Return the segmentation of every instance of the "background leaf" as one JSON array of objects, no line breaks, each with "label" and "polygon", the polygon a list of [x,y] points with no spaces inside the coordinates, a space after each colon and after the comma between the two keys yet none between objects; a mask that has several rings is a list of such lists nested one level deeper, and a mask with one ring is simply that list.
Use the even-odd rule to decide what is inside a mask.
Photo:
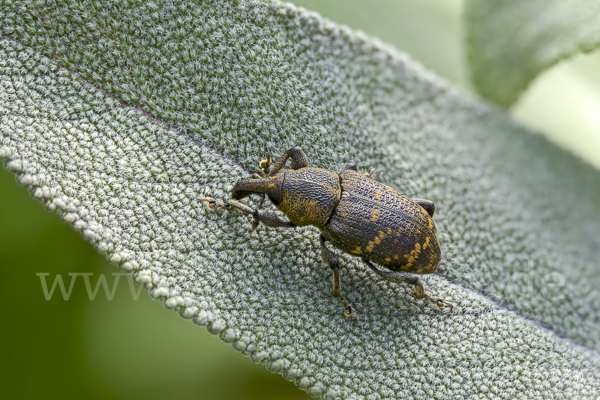
[{"label": "background leaf", "polygon": [[381,0],[367,3],[361,0],[294,0],[293,4],[319,13],[323,17],[362,31],[387,43],[421,63],[439,76],[447,79],[458,87],[466,91],[471,89],[463,55],[463,38],[461,34],[462,10],[463,0],[446,0],[442,2],[435,0],[422,0],[417,2],[409,0]]},{"label": "background leaf", "polygon": [[[514,393],[586,396],[598,391],[598,271],[598,216],[593,212],[599,196],[599,172],[517,126],[496,111],[461,96],[404,57],[372,40],[285,5],[249,2],[102,4],[81,2],[62,6],[55,4],[4,5],[2,25],[2,155],[9,170],[49,209],[57,212],[113,262],[129,272],[167,305],[204,326],[256,361],[292,380],[311,394],[328,397],[465,395],[475,393],[514,397]],[[423,277],[428,290],[447,297],[458,307],[451,317],[410,298],[400,287],[382,283],[353,258],[344,256],[344,288],[361,313],[361,325],[349,325],[330,295],[330,273],[321,263],[314,228],[278,232],[262,228],[250,235],[248,218],[234,213],[209,213],[194,200],[202,195],[226,198],[230,183],[249,173],[266,150],[275,155],[301,144],[314,165],[337,170],[351,158],[362,168],[378,167],[378,178],[411,195],[432,198],[438,205],[436,216],[446,260],[440,267],[453,284],[438,276]],[[589,349],[579,348],[523,319],[522,315]],[[565,285],[551,285],[561,275]]]},{"label": "background leaf", "polygon": [[504,106],[512,105],[538,74],[564,59],[581,52],[590,52],[600,47],[600,3],[592,0],[578,0],[565,2],[558,0],[545,1],[539,0],[507,1],[466,0],[465,13],[467,40],[467,51],[472,79],[476,89],[484,97]]}]

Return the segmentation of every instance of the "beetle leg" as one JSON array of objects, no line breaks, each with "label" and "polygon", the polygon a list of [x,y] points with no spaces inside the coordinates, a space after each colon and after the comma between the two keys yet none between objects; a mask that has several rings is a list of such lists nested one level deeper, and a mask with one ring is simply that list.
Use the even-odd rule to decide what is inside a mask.
[{"label": "beetle leg", "polygon": [[387,281],[400,284],[407,283],[414,285],[414,290],[411,294],[415,296],[418,299],[422,299],[433,303],[440,308],[449,307],[451,312],[454,306],[440,297],[430,296],[426,294],[420,281],[416,275],[403,271],[383,271],[374,266],[370,261],[363,259],[363,262],[372,270]]},{"label": "beetle leg", "polygon": [[423,199],[410,199],[414,202],[415,202],[425,209],[431,218],[433,216],[435,211],[435,207],[434,202],[429,200]]},{"label": "beetle leg", "polygon": [[375,176],[376,168],[372,167],[371,167],[369,172],[362,173],[364,174],[362,175],[366,178],[370,179],[375,180]]},{"label": "beetle leg", "polygon": [[[271,160],[270,155],[267,155],[267,160],[262,160],[260,164],[261,165],[261,169],[266,172],[267,174],[270,167]],[[257,208],[259,211],[263,207],[266,197],[265,193],[257,193],[260,197],[261,199]],[[259,174],[255,173],[253,173],[250,178],[253,179],[262,179],[262,178]],[[267,166],[263,168],[263,163]]]},{"label": "beetle leg", "polygon": [[277,214],[270,212],[266,212],[259,209],[254,210],[250,207],[240,202],[233,199],[230,199],[226,202],[219,201],[209,197],[197,199],[199,201],[203,201],[207,202],[207,207],[210,209],[215,209],[219,210],[224,209],[236,209],[246,214],[252,215],[254,217],[254,221],[252,225],[252,230],[256,229],[260,222],[270,227],[280,227],[293,228],[297,226],[290,221],[286,221],[280,218]]},{"label": "beetle leg", "polygon": [[332,251],[327,248],[325,244],[326,240],[324,236],[320,234],[321,252],[323,260],[333,269],[333,290],[332,295],[338,298],[341,305],[342,305],[344,314],[347,317],[351,317],[355,324],[358,320],[356,311],[345,297],[341,294],[341,285],[339,263],[338,259]]},{"label": "beetle leg", "polygon": [[286,151],[277,162],[276,162],[268,176],[275,176],[285,165],[290,156],[292,160],[290,167],[292,170],[308,167],[308,161],[306,156],[300,147],[296,146]]},{"label": "beetle leg", "polygon": [[259,209],[254,210],[248,206],[240,202],[233,199],[229,199],[226,203],[226,207],[234,208],[245,213],[253,216],[254,220],[252,226],[252,230],[256,229],[261,222],[265,225],[271,227],[280,227],[293,228],[297,226],[290,221],[286,221],[282,219],[276,214],[272,212],[266,212]]},{"label": "beetle leg", "polygon": [[341,297],[341,283],[339,271],[339,262],[337,258],[333,252],[327,248],[325,243],[327,239],[322,235],[320,235],[321,255],[326,264],[333,270],[333,290],[332,295],[335,297]]},{"label": "beetle leg", "polygon": [[333,275],[333,288],[332,295],[335,297],[341,297],[341,284],[340,273],[339,268],[334,268],[336,269],[333,269],[334,274]]},{"label": "beetle leg", "polygon": [[270,155],[268,153],[265,160],[261,160],[259,164],[259,166],[265,175],[268,175],[270,171],[270,168],[272,160]]},{"label": "beetle leg", "polygon": [[356,164],[351,161],[349,162],[348,162],[344,168],[344,170],[350,170],[358,172],[358,168],[357,168]]},{"label": "beetle leg", "polygon": [[261,210],[264,204],[265,198],[266,200],[266,196],[263,192],[262,194],[260,194],[261,199],[257,208],[257,210]]},{"label": "beetle leg", "polygon": [[343,307],[344,311],[343,311],[345,316],[353,319],[353,322],[356,323],[358,322],[357,313],[355,309],[353,307],[344,296],[339,296],[340,304]]}]

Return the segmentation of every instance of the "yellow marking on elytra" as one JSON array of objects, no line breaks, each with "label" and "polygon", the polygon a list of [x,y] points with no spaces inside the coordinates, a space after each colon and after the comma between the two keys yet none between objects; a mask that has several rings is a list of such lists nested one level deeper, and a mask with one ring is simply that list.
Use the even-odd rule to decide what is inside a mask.
[{"label": "yellow marking on elytra", "polygon": [[370,241],[367,246],[366,249],[368,252],[372,252],[374,246],[374,242]]},{"label": "yellow marking on elytra", "polygon": [[[405,254],[404,257],[409,259],[407,261],[409,262],[400,268],[403,270],[410,270],[415,262],[419,257],[421,250],[421,245],[418,243],[416,243],[414,249],[409,253],[411,254]],[[427,245],[429,245],[430,244],[426,241]]]},{"label": "yellow marking on elytra", "polygon": [[392,234],[392,230],[389,226],[387,229],[387,234]]},{"label": "yellow marking on elytra", "polygon": [[269,189],[274,187],[276,185],[273,183],[271,184],[269,184],[268,187]]},{"label": "yellow marking on elytra", "polygon": [[379,216],[381,212],[380,210],[374,209],[371,213],[371,219],[369,219],[373,222],[377,222]]},{"label": "yellow marking on elytra", "polygon": [[389,186],[385,185],[386,189],[391,192],[394,192],[394,189]]},{"label": "yellow marking on elytra", "polygon": [[423,246],[423,250],[425,250],[428,246],[429,248],[430,242],[430,238],[428,237],[426,237],[425,242]]},{"label": "yellow marking on elytra", "polygon": [[399,255],[395,255],[394,258],[396,260],[400,259],[399,258]]},{"label": "yellow marking on elytra", "polygon": [[429,217],[429,215],[427,211],[421,206],[420,206],[422,213]]},{"label": "yellow marking on elytra", "polygon": [[382,196],[381,190],[379,189],[377,189],[376,192],[375,197],[374,195],[375,200],[380,200]]},{"label": "yellow marking on elytra", "polygon": [[390,261],[391,263],[391,257],[390,259],[389,257],[384,260],[389,263]]},{"label": "yellow marking on elytra", "polygon": [[362,254],[362,249],[359,245],[356,249],[352,250],[351,249],[351,253],[359,255]]},{"label": "yellow marking on elytra", "polygon": [[379,245],[381,242],[381,241],[386,235],[383,231],[379,231],[379,235],[374,238],[374,240],[375,244]]}]

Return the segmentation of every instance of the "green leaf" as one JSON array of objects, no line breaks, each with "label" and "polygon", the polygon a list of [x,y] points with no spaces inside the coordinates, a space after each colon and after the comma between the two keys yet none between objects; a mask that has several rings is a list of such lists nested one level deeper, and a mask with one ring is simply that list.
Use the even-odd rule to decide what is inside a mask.
[{"label": "green leaf", "polygon": [[[326,398],[409,397],[420,398],[480,396],[573,397],[600,395],[600,318],[599,227],[600,174],[590,166],[521,127],[494,108],[462,96],[410,60],[378,42],[287,4],[253,1],[117,2],[4,2],[0,14],[0,155],[17,180],[50,210],[57,213],[112,262],[129,273],[168,307],[204,326],[243,353],[295,383],[309,394]],[[276,230],[262,226],[252,233],[250,218],[237,212],[214,213],[196,201],[203,196],[226,199],[232,183],[254,171],[266,151],[277,156],[296,144],[303,147],[312,165],[337,171],[351,159],[363,170],[376,166],[378,179],[411,196],[434,199],[443,255],[441,274],[421,277],[427,290],[455,304],[452,315],[414,299],[402,287],[383,282],[355,258],[341,254],[343,289],[360,313],[360,324],[349,323],[331,293],[331,272],[321,261],[316,229]]]},{"label": "green leaf", "polygon": [[600,47],[600,3],[593,0],[575,0],[571,1],[549,0],[514,0],[510,1],[486,0],[467,0],[465,4],[465,22],[467,34],[467,50],[472,79],[477,90],[482,96],[504,106],[512,105],[538,74],[559,62],[581,52],[588,53]]}]

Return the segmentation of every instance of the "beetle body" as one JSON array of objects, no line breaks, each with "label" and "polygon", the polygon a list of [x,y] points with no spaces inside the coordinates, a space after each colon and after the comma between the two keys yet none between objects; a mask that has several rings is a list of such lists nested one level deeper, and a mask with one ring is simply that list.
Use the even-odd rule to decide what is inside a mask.
[{"label": "beetle body", "polygon": [[240,199],[251,193],[266,193],[271,201],[297,226],[312,225],[318,227],[325,238],[342,251],[382,265],[390,269],[422,274],[435,272],[441,258],[440,249],[435,223],[425,208],[401,193],[352,169],[346,169],[339,174],[320,168],[305,167],[297,170],[286,170],[272,177],[238,182],[233,189],[233,198]]},{"label": "beetle body", "polygon": [[[409,283],[415,285],[414,296],[434,303],[441,308],[452,305],[443,299],[427,295],[415,274],[428,274],[436,271],[441,258],[440,246],[433,217],[435,208],[432,201],[419,199],[412,199],[375,180],[368,174],[360,174],[354,164],[349,163],[340,174],[323,169],[309,167],[306,157],[298,146],[289,150],[270,168],[270,156],[260,164],[266,178],[255,174],[251,178],[237,182],[232,189],[232,198],[225,203],[210,198],[200,199],[208,202],[209,207],[235,208],[254,217],[254,227],[261,223],[270,227],[316,226],[321,232],[320,238],[322,259],[333,269],[333,295],[339,298],[346,316],[357,320],[355,310],[341,293],[341,286],[339,262],[335,255],[326,245],[327,241],[346,253],[362,258],[363,262],[382,278],[395,283]],[[266,195],[290,220],[281,220],[277,214],[261,210],[262,202],[258,209],[253,209],[237,201],[252,194]],[[292,161],[290,169],[283,170],[289,157]],[[386,271],[379,270],[373,263],[384,266]]]}]

